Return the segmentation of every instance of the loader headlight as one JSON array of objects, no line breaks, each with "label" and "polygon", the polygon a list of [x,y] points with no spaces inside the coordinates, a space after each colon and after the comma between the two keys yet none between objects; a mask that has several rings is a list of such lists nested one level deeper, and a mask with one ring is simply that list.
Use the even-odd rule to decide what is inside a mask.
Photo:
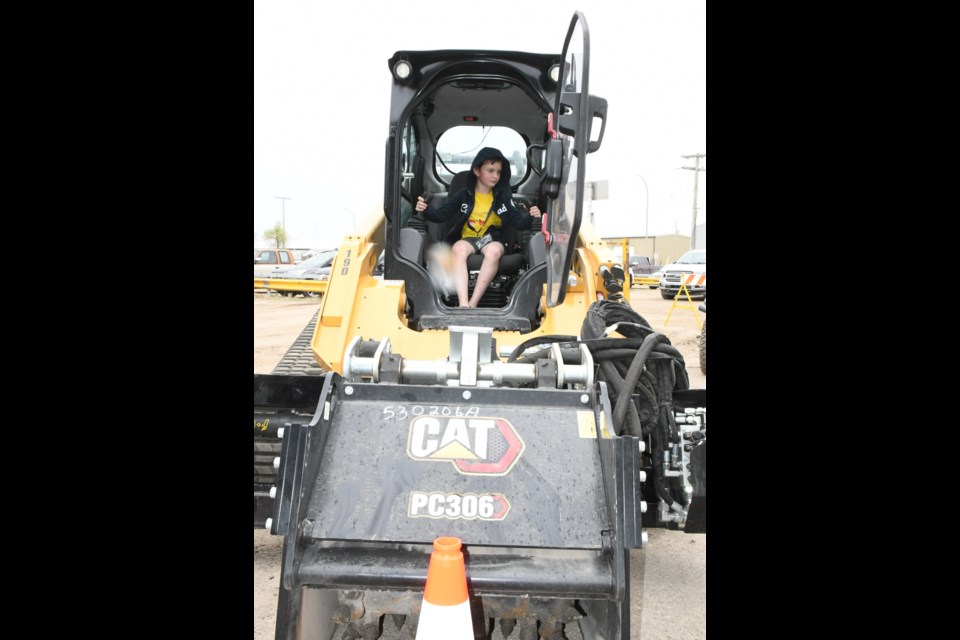
[{"label": "loader headlight", "polygon": [[409,62],[400,59],[394,66],[393,71],[398,80],[406,80],[411,75],[412,67]]},{"label": "loader headlight", "polygon": [[556,64],[549,69],[549,76],[555,83],[559,81],[560,65]]}]

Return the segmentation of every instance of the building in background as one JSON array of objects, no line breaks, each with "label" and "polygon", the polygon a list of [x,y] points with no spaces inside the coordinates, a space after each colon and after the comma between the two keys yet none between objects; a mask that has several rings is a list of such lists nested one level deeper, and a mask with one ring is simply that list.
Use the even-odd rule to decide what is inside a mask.
[{"label": "building in background", "polygon": [[[690,237],[678,234],[670,234],[657,236],[631,236],[605,237],[601,239],[608,243],[618,257],[621,250],[621,241],[625,238],[628,242],[628,250],[630,256],[634,255],[650,257],[655,264],[669,264],[678,258],[690,249]],[[697,228],[697,249],[705,249],[705,223]]]}]

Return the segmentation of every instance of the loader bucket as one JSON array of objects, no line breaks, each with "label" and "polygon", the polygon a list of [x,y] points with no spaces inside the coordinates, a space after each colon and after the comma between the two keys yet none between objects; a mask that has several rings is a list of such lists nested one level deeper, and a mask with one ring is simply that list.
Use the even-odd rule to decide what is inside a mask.
[{"label": "loader bucket", "polygon": [[379,637],[384,624],[403,625],[408,635],[416,629],[433,539],[446,535],[462,539],[475,629],[485,636],[491,625],[507,635],[517,625],[523,638],[538,630],[542,637],[553,637],[566,627],[567,637],[616,638],[629,638],[629,549],[641,547],[640,458],[638,438],[609,436],[599,409],[609,403],[603,383],[585,390],[399,385],[350,382],[333,372],[325,376],[310,423],[294,421],[284,428],[271,533],[285,536],[276,638],[283,639],[346,637]]}]

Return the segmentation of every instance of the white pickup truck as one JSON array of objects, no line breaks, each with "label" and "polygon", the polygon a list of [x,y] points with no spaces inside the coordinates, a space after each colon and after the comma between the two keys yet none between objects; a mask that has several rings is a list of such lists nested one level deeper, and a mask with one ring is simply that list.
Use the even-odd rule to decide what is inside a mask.
[{"label": "white pickup truck", "polygon": [[[674,299],[680,290],[681,283],[688,275],[706,275],[706,250],[690,250],[674,262],[663,267],[659,285],[662,298],[667,299]],[[691,299],[706,299],[706,283],[704,277],[702,283],[698,283],[699,278],[695,278],[693,283],[686,286]]]}]

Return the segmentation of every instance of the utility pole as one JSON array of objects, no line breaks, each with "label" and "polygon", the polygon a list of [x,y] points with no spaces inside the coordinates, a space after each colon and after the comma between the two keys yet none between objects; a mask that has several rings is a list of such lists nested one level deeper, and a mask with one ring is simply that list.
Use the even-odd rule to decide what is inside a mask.
[{"label": "utility pole", "polygon": [[[646,198],[645,199],[645,231],[644,240],[645,244],[649,243],[649,224],[648,226],[649,218],[649,188],[644,177],[639,175],[637,175],[643,182],[645,189]],[[650,256],[653,261],[653,253],[651,253]]]},{"label": "utility pole", "polygon": [[705,171],[705,167],[700,167],[700,159],[705,158],[705,154],[701,153],[697,154],[687,155],[681,156],[686,159],[695,158],[695,167],[682,167],[682,169],[694,170],[694,193],[692,218],[691,241],[691,249],[695,248],[696,229],[697,209],[698,175],[699,171]]},{"label": "utility pole", "polygon": [[275,198],[282,200],[282,228],[284,237],[284,241],[283,246],[285,247],[286,242],[285,219],[285,201],[292,199],[287,197],[276,196]]}]

